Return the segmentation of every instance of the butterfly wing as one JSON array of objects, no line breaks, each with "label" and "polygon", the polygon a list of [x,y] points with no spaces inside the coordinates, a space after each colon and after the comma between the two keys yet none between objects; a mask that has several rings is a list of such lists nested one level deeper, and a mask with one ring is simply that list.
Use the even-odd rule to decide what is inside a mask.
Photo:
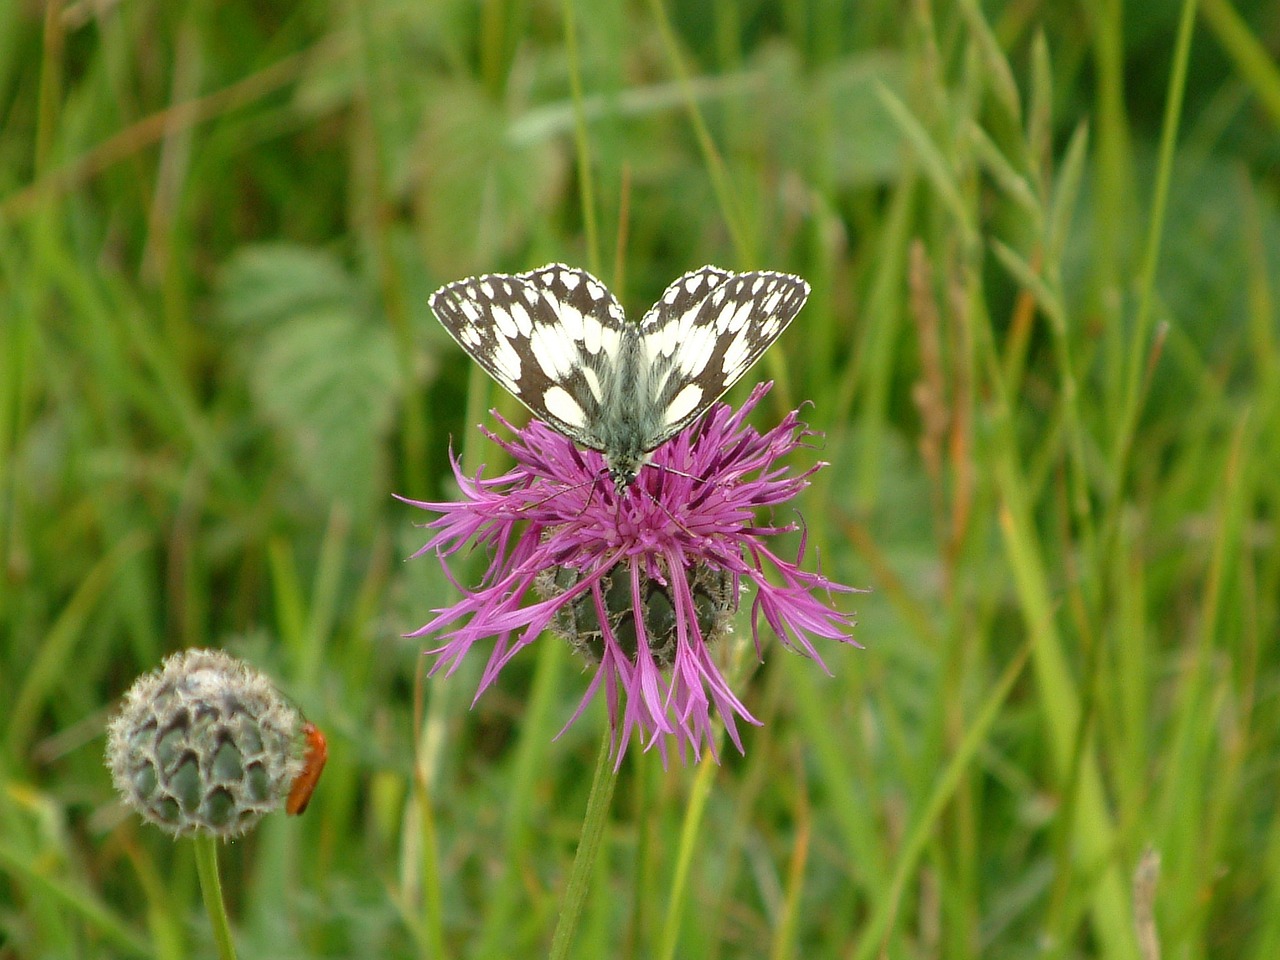
[{"label": "butterfly wing", "polygon": [[781,334],[805,303],[811,289],[800,277],[768,271],[755,271],[736,275],[709,265],[677,279],[643,318],[640,329],[652,395],[661,413],[654,436],[646,438],[646,450],[655,448],[698,418],[742,376]]},{"label": "butterfly wing", "polygon": [[556,263],[520,275],[492,274],[465,279],[442,287],[431,296],[430,305],[447,331],[471,357],[539,418],[583,446],[603,451],[601,406],[616,375],[617,362],[626,324],[623,308],[604,285],[588,272]]}]

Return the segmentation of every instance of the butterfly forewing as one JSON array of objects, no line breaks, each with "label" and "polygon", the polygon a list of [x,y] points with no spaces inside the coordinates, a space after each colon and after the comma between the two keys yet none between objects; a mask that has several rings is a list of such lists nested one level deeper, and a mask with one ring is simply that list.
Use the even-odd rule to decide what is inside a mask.
[{"label": "butterfly forewing", "polygon": [[806,300],[810,287],[799,277],[766,271],[736,274],[709,265],[689,273],[672,283],[638,325],[628,323],[619,303],[601,282],[586,272],[557,263],[517,275],[489,274],[446,285],[433,294],[430,304],[442,323],[463,349],[537,416],[580,445],[602,451],[620,488],[631,481],[649,453],[698,418],[737,381],[789,324]]},{"label": "butterfly forewing", "polygon": [[646,313],[640,323],[641,332],[647,332],[666,327],[671,320],[677,320],[686,316],[695,308],[718,286],[734,276],[731,272],[707,264],[698,270],[690,271],[671,283],[660,298]]},{"label": "butterfly forewing", "polygon": [[489,274],[445,285],[432,296],[430,305],[448,332],[483,368],[537,416],[584,447],[604,450],[600,429],[603,388],[613,370],[625,326],[623,309],[606,287],[588,273],[558,263],[519,275]]}]

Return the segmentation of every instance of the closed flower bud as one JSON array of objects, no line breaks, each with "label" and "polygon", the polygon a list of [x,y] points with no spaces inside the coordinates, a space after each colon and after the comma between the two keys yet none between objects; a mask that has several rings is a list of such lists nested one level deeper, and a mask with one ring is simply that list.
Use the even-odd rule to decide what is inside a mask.
[{"label": "closed flower bud", "polygon": [[126,695],[121,712],[109,723],[106,759],[116,789],[142,817],[177,837],[204,833],[226,838],[244,834],[265,814],[282,805],[307,762],[308,741],[303,716],[264,675],[219,650],[194,649],[169,656],[160,669],[138,679]]}]

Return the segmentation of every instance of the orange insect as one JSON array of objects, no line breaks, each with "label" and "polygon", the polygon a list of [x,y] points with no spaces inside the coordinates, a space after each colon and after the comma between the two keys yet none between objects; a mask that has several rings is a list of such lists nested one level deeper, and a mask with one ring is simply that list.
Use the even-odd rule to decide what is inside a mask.
[{"label": "orange insect", "polygon": [[288,815],[301,815],[306,809],[324,768],[328,755],[327,742],[324,736],[314,724],[306,721],[301,730],[307,741],[307,751],[304,767],[291,784],[285,807]]}]

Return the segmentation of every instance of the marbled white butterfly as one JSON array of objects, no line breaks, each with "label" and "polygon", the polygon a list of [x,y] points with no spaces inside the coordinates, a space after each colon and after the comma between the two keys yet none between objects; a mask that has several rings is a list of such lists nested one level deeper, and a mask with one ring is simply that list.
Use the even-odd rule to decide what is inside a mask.
[{"label": "marbled white butterfly", "polygon": [[539,418],[581,446],[602,452],[619,493],[632,482],[652,451],[694,421],[728,390],[780,335],[805,303],[811,288],[801,277],[765,271],[737,274],[709,265],[688,273],[671,284],[638,325],[627,321],[622,307],[606,286],[586,271],[555,263],[525,273],[481,275],[446,285],[433,293],[429,304],[445,328],[466,352]]}]

